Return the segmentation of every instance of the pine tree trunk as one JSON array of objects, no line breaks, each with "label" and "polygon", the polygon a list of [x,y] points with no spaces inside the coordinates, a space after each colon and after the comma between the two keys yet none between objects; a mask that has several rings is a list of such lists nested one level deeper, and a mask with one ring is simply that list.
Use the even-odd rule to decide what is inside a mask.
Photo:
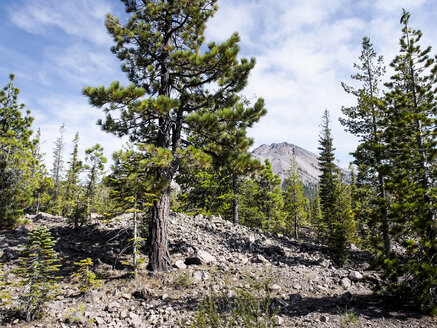
[{"label": "pine tree trunk", "polygon": [[388,215],[387,206],[387,199],[384,180],[381,174],[379,174],[379,186],[381,194],[381,197],[384,203],[382,207],[381,208],[382,218],[383,216],[382,228],[384,244],[384,248],[385,254],[387,257],[392,251],[391,239],[390,232],[390,225]]},{"label": "pine tree trunk", "polygon": [[[171,269],[171,264],[168,249],[168,221],[170,202],[170,187],[167,187],[158,200],[155,201],[152,208],[152,217],[149,234],[149,260],[148,269],[152,271],[167,272]],[[162,53],[161,58],[160,76],[161,76],[159,95],[167,97],[170,97],[170,46],[172,33],[171,20],[171,14],[166,11],[166,23],[164,37],[166,51]],[[170,117],[163,115],[158,120],[159,130],[156,141],[156,146],[164,148],[170,148],[170,138],[172,126]],[[175,166],[171,170],[166,172],[158,170],[157,175],[166,177],[169,182],[173,179]],[[173,148],[180,142],[180,136],[173,135]],[[169,1],[171,6],[173,1]]]},{"label": "pine tree trunk", "polygon": [[[429,176],[428,172],[427,157],[424,149],[423,134],[421,122],[416,118],[414,121],[416,136],[416,144],[418,148],[419,156],[419,168],[418,173],[422,186],[421,186],[426,191],[423,197],[425,203],[429,204],[429,209],[426,215],[428,222],[429,220],[427,231],[426,231],[432,241],[436,238],[437,231],[436,230],[436,223],[435,214],[433,208],[434,206],[432,198],[429,195],[430,189],[431,189]],[[412,85],[413,101],[414,107],[416,114],[418,111],[418,103],[416,91],[415,71],[410,62],[410,72],[412,81]]]},{"label": "pine tree trunk", "polygon": [[239,208],[239,203],[237,195],[237,177],[235,176],[233,176],[233,195],[234,193],[233,202],[233,222],[235,225],[239,224],[239,212],[238,214]]},{"label": "pine tree trunk", "polygon": [[170,257],[168,251],[168,222],[170,199],[170,188],[168,187],[159,199],[155,201],[152,210],[152,217],[149,236],[149,260],[148,269],[152,271],[164,272],[168,272],[171,267]]},{"label": "pine tree trunk", "polygon": [[135,193],[134,203],[134,207],[133,224],[133,263],[134,277],[136,277],[137,273],[137,226],[137,197]]},{"label": "pine tree trunk", "polygon": [[[390,230],[390,224],[388,216],[388,200],[387,198],[384,177],[380,169],[382,160],[381,159],[382,155],[380,149],[378,148],[374,156],[374,165],[377,170],[378,176],[378,185],[381,196],[383,203],[380,209],[382,217],[382,229],[385,255],[388,256],[392,251],[391,239]],[[380,146],[381,144],[378,135],[378,125],[376,117],[375,105],[373,104],[371,108],[372,114],[372,133],[374,145]],[[367,67],[367,74],[369,82],[370,98],[374,100],[374,86],[372,81],[375,81],[371,68],[370,63]]]},{"label": "pine tree trunk", "polygon": [[295,215],[294,221],[295,235],[295,239],[298,240],[298,222],[297,224],[298,219],[297,212]]},{"label": "pine tree trunk", "polygon": [[35,211],[35,215],[38,215],[39,211],[40,203],[40,199],[41,193],[42,192],[38,191],[37,198],[36,208]]}]

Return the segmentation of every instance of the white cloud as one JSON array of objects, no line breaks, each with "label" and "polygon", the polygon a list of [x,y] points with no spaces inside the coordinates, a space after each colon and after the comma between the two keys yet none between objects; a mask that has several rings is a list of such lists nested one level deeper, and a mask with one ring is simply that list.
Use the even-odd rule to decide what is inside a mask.
[{"label": "white cloud", "polygon": [[123,79],[124,77],[121,71],[119,61],[109,50],[92,47],[83,43],[77,43],[65,48],[53,47],[47,49],[45,55],[45,63],[46,69],[52,73],[54,79],[68,81],[69,84],[75,83],[80,85],[78,90],[87,83],[87,85],[106,84],[115,79]]},{"label": "white cloud", "polygon": [[[288,141],[317,152],[319,127],[323,111],[326,107],[331,113],[333,135],[338,157],[344,166],[352,158],[347,154],[353,151],[357,143],[356,138],[346,133],[338,121],[342,106],[352,105],[355,99],[343,91],[340,82],[351,83],[350,75],[355,73],[353,63],[358,61],[361,50],[362,36],[369,36],[377,51],[385,56],[387,66],[398,50],[398,41],[400,34],[399,20],[402,7],[412,11],[412,21],[419,22],[430,21],[429,17],[433,13],[423,7],[431,2],[423,0],[417,1],[410,0],[392,1],[382,0],[373,2],[350,0],[325,1],[321,0],[305,1],[236,1],[220,1],[223,12],[212,24],[214,33],[209,34],[217,39],[230,29],[242,31],[241,53],[245,56],[256,56],[257,66],[251,74],[245,94],[250,96],[255,95],[265,98],[268,114],[249,132],[255,139],[255,146],[265,143]],[[241,15],[241,21],[233,18],[236,14]],[[246,23],[248,15],[252,22]]]},{"label": "white cloud", "polygon": [[121,148],[126,139],[122,139],[102,131],[96,125],[97,120],[104,117],[102,110],[96,109],[87,104],[85,98],[79,99],[62,99],[55,97],[42,99],[39,107],[45,110],[35,110],[31,112],[35,118],[34,125],[34,129],[41,128],[41,140],[46,141],[42,146],[42,150],[46,155],[45,161],[50,169],[52,160],[51,155],[53,151],[55,141],[59,136],[59,127],[65,122],[65,131],[64,140],[66,145],[65,154],[66,161],[72,151],[72,141],[76,132],[79,132],[79,150],[82,158],[86,148],[89,148],[97,143],[103,146],[105,155],[109,160],[113,152]]},{"label": "white cloud", "polygon": [[10,13],[12,22],[29,33],[44,34],[48,27],[55,27],[59,28],[69,35],[88,40],[97,45],[106,45],[111,44],[110,38],[106,31],[104,24],[104,15],[112,10],[112,6],[110,2],[103,0],[81,0],[69,1],[47,0],[33,0],[11,6]]},{"label": "white cloud", "polygon": [[399,19],[400,17],[402,7],[408,11],[414,10],[413,9],[422,7],[424,4],[428,3],[433,0],[380,0],[376,1],[375,6],[376,10],[381,10],[385,12],[386,13],[392,14],[399,15]]},{"label": "white cloud", "polygon": [[[248,85],[244,93],[250,98],[256,96],[265,98],[268,115],[248,133],[255,137],[255,144],[289,141],[317,153],[320,120],[325,107],[331,112],[333,136],[338,157],[345,166],[350,158],[347,154],[355,149],[356,142],[354,137],[344,132],[337,120],[341,114],[340,107],[353,104],[354,98],[344,92],[339,82],[351,83],[350,75],[355,73],[353,66],[361,52],[361,41],[363,36],[369,36],[377,52],[384,55],[387,66],[397,52],[401,27],[399,23],[402,7],[410,11],[412,26],[424,32],[424,45],[433,44],[437,46],[436,22],[437,6],[433,0],[313,0],[309,1],[293,0],[220,0],[218,14],[207,24],[206,41],[223,41],[236,31],[241,35],[241,56],[256,57],[257,65],[250,76]],[[42,37],[40,41],[45,42],[42,60],[38,61],[12,50],[2,56],[28,84],[35,83],[37,92],[33,95],[25,94],[36,117],[35,125],[43,128],[50,152],[58,133],[59,125],[65,121],[69,135],[65,138],[70,142],[77,129],[85,148],[99,141],[110,149],[117,148],[122,141],[102,132],[95,125],[96,118],[102,115],[99,110],[90,108],[79,92],[83,85],[107,85],[114,80],[123,80],[124,76],[120,69],[120,63],[108,49],[112,42],[104,27],[104,15],[120,5],[118,0],[38,0],[24,1],[9,6],[12,22],[22,29]],[[0,52],[10,47],[6,44],[0,45]],[[2,66],[0,72],[7,71],[8,65]],[[118,17],[124,14],[119,11],[115,13]]]},{"label": "white cloud", "polygon": [[250,30],[256,22],[252,17],[250,9],[243,3],[236,3],[232,6],[227,6],[219,2],[219,10],[212,19],[208,22],[206,34],[209,41],[222,41],[232,35],[232,33],[237,32],[245,38],[248,34]]}]

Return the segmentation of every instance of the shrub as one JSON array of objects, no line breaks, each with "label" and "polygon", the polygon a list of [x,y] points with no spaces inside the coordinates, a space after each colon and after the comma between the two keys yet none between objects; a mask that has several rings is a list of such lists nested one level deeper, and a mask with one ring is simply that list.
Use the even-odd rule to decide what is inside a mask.
[{"label": "shrub", "polygon": [[80,285],[79,289],[82,293],[86,293],[90,290],[102,286],[102,280],[96,279],[96,275],[91,269],[93,262],[89,257],[78,262],[73,263],[79,266],[78,272],[74,273],[72,276],[78,279]]},{"label": "shrub", "polygon": [[28,241],[24,248],[23,255],[20,259],[19,267],[15,271],[24,279],[17,284],[21,289],[20,298],[21,308],[27,321],[32,321],[38,316],[42,314],[45,304],[56,296],[56,292],[58,288],[56,281],[58,279],[55,275],[58,270],[60,265],[56,264],[58,260],[58,254],[54,251],[53,247],[55,243],[49,230],[45,227],[41,227],[28,234]]},{"label": "shrub", "polygon": [[342,327],[346,327],[354,325],[358,323],[358,319],[357,315],[353,312],[346,309],[343,313],[340,314],[341,325]]},{"label": "shrub", "polygon": [[78,325],[83,326],[83,325],[86,321],[85,314],[85,307],[84,305],[80,305],[77,307],[75,307],[68,309],[66,313],[63,313],[63,318],[65,323],[70,324],[70,326],[74,325]]},{"label": "shrub", "polygon": [[248,284],[249,288],[237,289],[230,289],[227,283],[220,296],[211,291],[209,296],[205,298],[191,320],[189,327],[204,328],[210,327],[219,328],[232,327],[245,328],[261,328],[276,327],[275,314],[277,314],[272,303],[271,294],[271,285],[272,279],[271,277],[258,280],[249,278]]},{"label": "shrub", "polygon": [[2,269],[3,264],[1,262],[0,264],[0,307],[10,304],[10,300],[11,296],[9,290],[8,290],[5,288],[9,285],[5,280],[5,275]]},{"label": "shrub", "polygon": [[188,271],[181,271],[183,272],[179,272],[174,278],[173,283],[176,289],[187,289],[191,287],[194,283],[195,281]]}]

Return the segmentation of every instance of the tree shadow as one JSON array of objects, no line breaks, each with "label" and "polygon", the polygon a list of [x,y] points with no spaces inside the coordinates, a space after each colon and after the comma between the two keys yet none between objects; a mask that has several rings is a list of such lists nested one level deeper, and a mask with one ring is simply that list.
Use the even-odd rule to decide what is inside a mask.
[{"label": "tree shadow", "polygon": [[[90,224],[79,229],[75,230],[66,224],[54,226],[48,222],[44,225],[47,225],[56,243],[53,249],[59,254],[61,267],[59,273],[62,276],[66,276],[76,271],[77,267],[74,263],[86,258],[91,258],[96,265],[118,270],[124,270],[130,268],[123,263],[132,252],[132,246],[130,240],[132,233],[131,228],[117,228],[105,227],[98,223]],[[2,263],[16,262],[21,255],[22,247],[20,246],[27,244],[29,229],[23,226],[17,228],[3,233],[0,239],[0,245],[3,249],[3,254],[0,259]],[[43,221],[54,220],[58,218],[41,218],[37,216],[35,221],[40,221],[40,223],[46,223]]]},{"label": "tree shadow", "polygon": [[187,240],[176,239],[173,241],[169,241],[169,252],[170,254],[181,253],[187,253],[194,248],[194,246],[186,241]]},{"label": "tree shadow", "polygon": [[330,296],[318,298],[314,297],[308,297],[295,301],[290,301],[287,310],[287,315],[291,317],[299,317],[316,312],[322,314],[328,314],[339,315],[346,311],[350,311],[369,320],[386,318],[387,319],[391,318],[399,320],[420,319],[422,316],[418,310],[411,303],[399,302],[399,298],[372,294],[370,295],[354,295],[346,300],[344,296]]},{"label": "tree shadow", "polygon": [[55,227],[50,229],[52,235],[57,241],[54,248],[59,254],[62,259],[61,274],[68,275],[77,270],[77,266],[73,263],[86,258],[91,258],[96,265],[118,270],[124,270],[128,268],[127,264],[123,264],[126,255],[132,254],[132,247],[129,241],[132,235],[131,229],[112,229],[103,227],[96,223],[84,227],[78,230],[64,226]]},{"label": "tree shadow", "polygon": [[[397,298],[375,295],[355,295],[352,300],[346,300],[341,296],[333,296],[317,298],[313,297],[302,298],[301,300],[285,302],[289,305],[285,307],[274,298],[267,299],[263,298],[255,298],[251,299],[251,305],[258,304],[271,315],[280,313],[291,318],[297,318],[305,316],[312,313],[318,313],[322,315],[341,315],[347,311],[371,321],[381,319],[395,319],[401,321],[406,321],[412,319],[420,319],[424,317],[418,310],[410,304],[399,302]],[[229,297],[221,295],[202,294],[196,297],[190,296],[174,299],[170,297],[164,300],[158,297],[154,297],[155,300],[159,300],[152,309],[158,311],[161,307],[170,305],[175,309],[191,312],[196,311],[203,302],[208,299],[210,304],[215,304],[216,310],[222,313],[228,313],[232,310],[241,305],[241,298],[238,302],[236,296]],[[267,303],[267,307],[262,305]]]}]

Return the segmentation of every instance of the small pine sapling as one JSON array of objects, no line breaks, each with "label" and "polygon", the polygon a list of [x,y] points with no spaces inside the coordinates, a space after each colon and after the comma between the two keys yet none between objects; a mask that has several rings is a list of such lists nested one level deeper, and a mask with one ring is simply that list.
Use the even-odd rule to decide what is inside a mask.
[{"label": "small pine sapling", "polygon": [[15,271],[24,279],[17,284],[21,289],[21,294],[19,298],[21,304],[21,308],[27,321],[32,321],[38,316],[42,314],[45,304],[53,299],[57,295],[58,285],[55,283],[58,278],[55,273],[59,271],[58,255],[53,248],[55,243],[49,230],[45,227],[40,227],[28,234],[28,241],[24,248],[23,256],[21,257],[19,266]]},{"label": "small pine sapling", "polygon": [[4,264],[0,263],[0,314],[2,309],[2,308],[10,303],[11,296],[9,290],[5,288],[10,284],[6,281],[5,274],[2,269],[3,265]]},{"label": "small pine sapling", "polygon": [[78,271],[72,275],[74,277],[78,279],[80,287],[79,288],[80,292],[84,294],[90,290],[102,286],[102,280],[96,279],[96,275],[91,268],[94,264],[90,258],[87,258],[75,263],[73,263],[79,267]]}]

